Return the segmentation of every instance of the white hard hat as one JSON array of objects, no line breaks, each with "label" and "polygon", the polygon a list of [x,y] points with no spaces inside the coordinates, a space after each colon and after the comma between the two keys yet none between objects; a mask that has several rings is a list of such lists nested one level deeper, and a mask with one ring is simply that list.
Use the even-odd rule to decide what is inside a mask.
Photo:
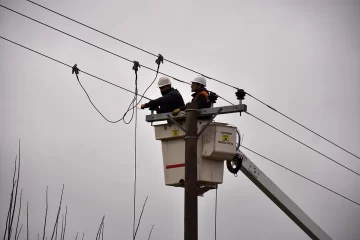
[{"label": "white hard hat", "polygon": [[198,83],[202,85],[206,86],[206,78],[200,75],[196,77],[190,82],[194,83],[192,82]]},{"label": "white hard hat", "polygon": [[158,82],[158,86],[159,88],[167,85],[171,85],[171,82],[169,78],[167,77],[163,77],[159,78]]}]

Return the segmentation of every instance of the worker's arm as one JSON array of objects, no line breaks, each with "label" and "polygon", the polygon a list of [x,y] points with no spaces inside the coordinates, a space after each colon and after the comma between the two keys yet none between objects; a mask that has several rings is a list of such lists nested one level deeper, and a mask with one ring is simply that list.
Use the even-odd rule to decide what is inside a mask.
[{"label": "worker's arm", "polygon": [[172,101],[173,97],[172,95],[168,94],[167,95],[160,97],[154,100],[151,100],[147,103],[146,104],[147,107],[151,108],[155,108],[169,101]]}]

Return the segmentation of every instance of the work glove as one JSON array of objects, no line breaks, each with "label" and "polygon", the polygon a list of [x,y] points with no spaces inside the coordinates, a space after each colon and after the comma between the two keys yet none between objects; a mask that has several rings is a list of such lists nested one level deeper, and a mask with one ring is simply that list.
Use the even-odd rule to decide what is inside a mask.
[{"label": "work glove", "polygon": [[146,103],[141,105],[141,109],[147,108],[147,104]]},{"label": "work glove", "polygon": [[173,116],[177,116],[179,114],[180,110],[180,108],[173,110],[172,114]]}]

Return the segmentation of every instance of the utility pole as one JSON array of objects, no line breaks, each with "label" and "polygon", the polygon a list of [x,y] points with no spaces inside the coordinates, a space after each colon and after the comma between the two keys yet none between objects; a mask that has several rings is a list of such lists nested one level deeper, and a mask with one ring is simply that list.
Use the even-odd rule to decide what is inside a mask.
[{"label": "utility pole", "polygon": [[197,107],[196,103],[191,102],[186,105],[186,124],[185,147],[185,184],[184,225],[184,240],[198,240],[198,208],[197,185],[197,120]]}]

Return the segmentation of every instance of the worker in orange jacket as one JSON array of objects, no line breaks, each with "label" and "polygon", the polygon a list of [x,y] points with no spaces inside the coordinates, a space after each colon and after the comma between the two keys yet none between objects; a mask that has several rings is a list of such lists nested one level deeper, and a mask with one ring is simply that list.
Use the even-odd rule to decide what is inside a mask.
[{"label": "worker in orange jacket", "polygon": [[[196,77],[191,81],[191,91],[194,92],[192,95],[193,98],[192,101],[197,103],[197,109],[205,108],[209,108],[211,107],[211,103],[209,99],[209,92],[206,88],[206,78],[200,75]],[[186,106],[183,106],[174,110],[173,109],[172,115],[176,116],[179,112],[185,110]]]}]

